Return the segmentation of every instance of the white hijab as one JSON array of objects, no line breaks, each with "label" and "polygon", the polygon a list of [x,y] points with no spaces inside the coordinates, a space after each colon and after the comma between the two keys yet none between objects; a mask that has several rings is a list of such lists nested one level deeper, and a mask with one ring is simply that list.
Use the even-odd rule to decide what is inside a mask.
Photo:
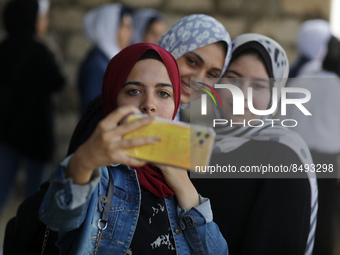
[{"label": "white hijab", "polygon": [[133,33],[132,43],[134,43],[143,42],[143,38],[146,31],[148,25],[151,19],[154,19],[158,21],[162,21],[164,20],[164,16],[159,12],[153,9],[147,8],[143,8],[134,12],[132,18],[133,16],[134,35]]},{"label": "white hijab", "polygon": [[[277,125],[272,126],[271,122],[260,127],[225,127],[215,129],[217,135],[215,152],[231,152],[247,142],[252,140],[263,141],[275,141],[285,145],[292,149],[298,156],[302,163],[311,165],[313,163],[311,155],[307,145],[300,135],[284,127]],[[238,36],[233,41],[233,54],[232,59],[243,51],[250,49],[256,50],[263,58],[268,70],[271,70],[270,78],[274,78],[274,86],[280,88],[284,87],[288,76],[289,68],[288,60],[284,50],[277,42],[263,35],[249,33]],[[318,192],[315,173],[309,172],[307,173],[311,189],[311,206],[310,229],[305,254],[311,254],[314,242],[315,222],[317,211],[317,200]]]},{"label": "white hijab", "polygon": [[48,11],[50,6],[50,4],[49,0],[38,0],[38,15],[41,16],[45,15]]},{"label": "white hijab", "polygon": [[314,20],[309,20],[302,23],[299,29],[297,40],[297,49],[299,54],[306,57],[307,59],[314,60],[323,60],[327,52],[327,46],[332,34],[331,33],[330,25],[327,21],[319,19]]},{"label": "white hijab", "polygon": [[[297,133],[292,132],[288,129],[278,125],[271,128],[272,122],[263,125],[262,128],[244,127],[235,127],[225,126],[216,128],[217,140],[215,151],[228,152],[237,148],[246,142],[252,140],[272,140],[284,144],[293,149],[304,163],[312,163],[312,159],[308,148],[305,143]],[[251,49],[257,51],[261,56],[264,61],[270,76],[274,81],[272,86],[278,88],[278,92],[285,85],[288,77],[289,67],[287,55],[282,47],[275,41],[268,37],[258,34],[249,33],[238,36],[233,41],[232,61],[245,51]],[[217,112],[214,113],[220,118],[221,113]],[[233,139],[233,143],[229,141]],[[263,117],[268,119],[268,116]]]},{"label": "white hijab", "polygon": [[322,63],[327,54],[328,48],[328,44],[332,36],[330,25],[327,21],[319,19],[314,20],[310,20],[303,22],[300,27],[297,42],[297,47],[299,54],[306,57],[310,60],[301,67],[298,73],[298,76],[306,76],[317,73],[322,71]]},{"label": "white hijab", "polygon": [[118,43],[117,34],[120,24],[120,14],[123,7],[120,3],[110,3],[102,5],[87,12],[84,18],[84,31],[86,36],[89,41],[93,43],[110,59],[118,53],[121,49]]}]

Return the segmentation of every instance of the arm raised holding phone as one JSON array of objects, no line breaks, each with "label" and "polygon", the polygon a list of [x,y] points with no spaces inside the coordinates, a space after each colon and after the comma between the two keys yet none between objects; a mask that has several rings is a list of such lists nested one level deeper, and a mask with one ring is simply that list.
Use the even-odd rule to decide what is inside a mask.
[{"label": "arm raised holding phone", "polygon": [[[128,47],[115,56],[108,65],[103,84],[103,107],[105,118],[99,123],[89,139],[59,166],[51,178],[52,182],[40,208],[40,217],[43,222],[60,233],[58,243],[61,254],[105,254],[110,253],[124,254],[128,251],[141,250],[149,254],[161,254],[170,250],[182,254],[228,254],[228,246],[217,225],[213,222],[209,199],[200,196],[191,182],[185,170],[165,165],[146,163],[144,160],[129,156],[125,151],[131,148],[156,144],[161,141],[159,136],[142,136],[124,139],[125,135],[148,126],[158,117],[171,120],[175,117],[180,101],[180,78],[175,59],[166,51],[157,45],[140,43]],[[114,183],[109,219],[105,228],[101,227],[103,207],[107,206],[104,198],[108,191],[110,174]],[[154,243],[162,235],[168,236],[172,245],[161,245],[155,250],[149,250],[152,245],[145,247],[142,243]],[[132,113],[146,113],[149,117],[123,123],[122,119]],[[149,209],[159,207],[158,216],[149,216]],[[154,217],[158,217],[159,224],[152,224]]]}]

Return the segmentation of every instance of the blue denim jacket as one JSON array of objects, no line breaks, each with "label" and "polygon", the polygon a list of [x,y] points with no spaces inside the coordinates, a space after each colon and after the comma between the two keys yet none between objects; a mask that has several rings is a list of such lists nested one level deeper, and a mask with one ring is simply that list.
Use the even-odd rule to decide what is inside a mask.
[{"label": "blue denim jacket", "polygon": [[[44,198],[39,211],[41,221],[48,225],[51,229],[59,232],[59,237],[57,243],[61,254],[94,254],[99,229],[98,224],[104,207],[101,201],[101,197],[106,194],[108,186],[108,170],[112,174],[114,182],[114,188],[108,225],[103,232],[97,254],[120,254],[125,255],[131,243],[137,223],[141,200],[141,194],[136,171],[124,165],[114,165],[95,170],[90,183],[85,185],[76,185],[72,183],[72,179],[64,179],[65,168],[69,162],[70,156],[55,171],[51,179],[51,184]],[[187,211],[179,208],[174,197],[165,198],[169,219],[175,242],[177,254],[228,254],[227,244],[218,227],[212,220],[212,213],[209,199],[200,197],[200,205]]]}]

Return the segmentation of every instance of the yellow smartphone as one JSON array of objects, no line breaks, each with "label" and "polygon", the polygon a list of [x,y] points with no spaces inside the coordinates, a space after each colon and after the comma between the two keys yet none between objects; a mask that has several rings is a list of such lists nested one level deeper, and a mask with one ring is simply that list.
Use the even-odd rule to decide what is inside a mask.
[{"label": "yellow smartphone", "polygon": [[[162,138],[160,141],[155,144],[136,147],[125,151],[129,156],[144,160],[148,162],[174,166],[190,170],[195,170],[195,166],[204,166],[208,165],[210,159],[215,137],[215,133],[212,128],[198,125],[194,125],[186,123],[155,117],[151,124],[129,133],[124,136],[124,140],[135,137],[158,136]],[[129,115],[126,119],[127,123],[133,121],[139,118],[143,118],[149,116],[144,114],[135,114],[133,115]]]}]

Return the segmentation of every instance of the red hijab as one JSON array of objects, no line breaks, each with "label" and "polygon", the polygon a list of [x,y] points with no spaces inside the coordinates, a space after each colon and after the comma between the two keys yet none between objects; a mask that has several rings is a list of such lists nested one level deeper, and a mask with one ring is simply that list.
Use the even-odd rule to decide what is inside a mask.
[{"label": "red hijab", "polygon": [[[175,109],[173,115],[173,120],[176,115],[180,104],[181,90],[181,80],[176,60],[174,58],[170,53],[158,45],[149,43],[138,43],[126,47],[111,59],[108,65],[104,76],[102,89],[103,109],[105,116],[117,108],[116,96],[124,84],[131,70],[138,60],[143,56],[146,51],[151,50],[155,51],[161,58],[169,74],[173,86],[174,94],[174,99]],[[163,175],[157,167],[150,165],[144,165],[145,166],[136,169],[139,182],[142,188],[144,188],[158,197],[163,197],[174,194],[172,190],[166,185]]]}]

